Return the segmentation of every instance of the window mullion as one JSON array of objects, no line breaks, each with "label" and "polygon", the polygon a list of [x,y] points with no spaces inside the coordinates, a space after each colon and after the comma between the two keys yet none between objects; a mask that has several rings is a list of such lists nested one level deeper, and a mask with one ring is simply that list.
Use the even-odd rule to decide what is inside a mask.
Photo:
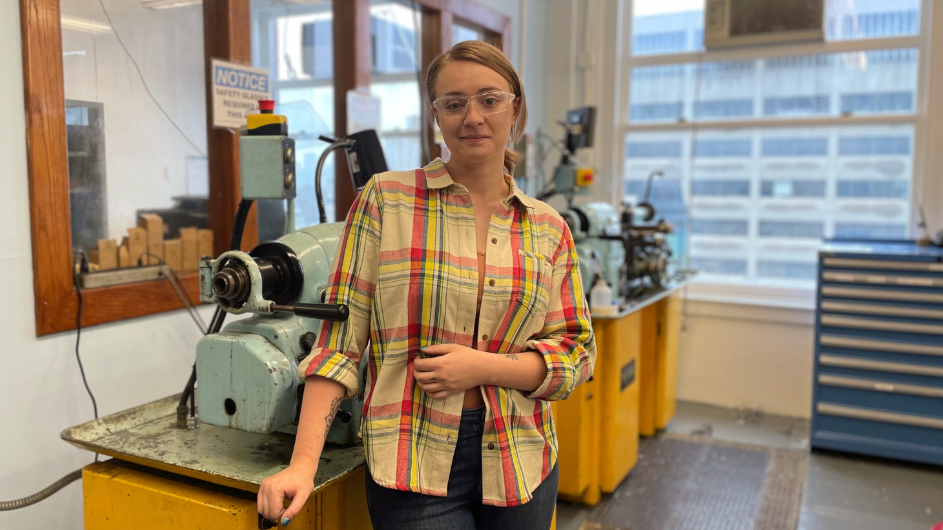
[{"label": "window mullion", "polygon": [[904,48],[919,48],[923,40],[923,36],[906,36],[805,43],[787,44],[772,46],[747,46],[736,48],[679,53],[633,56],[626,57],[625,62],[628,68],[643,66],[653,66],[703,62],[718,62],[804,55],[815,55]]}]

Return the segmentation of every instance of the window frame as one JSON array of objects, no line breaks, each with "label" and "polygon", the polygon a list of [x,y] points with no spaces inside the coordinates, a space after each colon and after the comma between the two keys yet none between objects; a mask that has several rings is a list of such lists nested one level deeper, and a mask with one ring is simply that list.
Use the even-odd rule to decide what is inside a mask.
[{"label": "window frame", "polygon": [[[616,167],[616,184],[622,188],[625,176],[625,141],[628,134],[641,132],[717,130],[781,128],[785,127],[836,126],[890,124],[912,124],[914,128],[913,167],[910,196],[910,215],[909,228],[915,234],[919,220],[920,199],[925,189],[933,189],[928,184],[929,175],[926,169],[931,52],[930,39],[931,0],[920,0],[920,33],[910,36],[867,38],[833,41],[792,43],[675,53],[632,56],[632,31],[634,4],[633,0],[625,0],[626,7],[623,11],[621,53],[619,64],[617,99],[617,126],[612,145]],[[918,51],[916,95],[913,113],[785,118],[760,118],[736,120],[699,119],[695,116],[688,122],[630,123],[631,70],[636,67],[763,59],[776,57],[874,51],[912,47]],[[696,280],[687,289],[687,296],[696,300],[765,305],[781,307],[810,309],[814,307],[814,289],[799,287],[776,287]],[[690,249],[690,232],[686,244]]]},{"label": "window frame", "polygon": [[[67,155],[61,24],[59,0],[20,0],[21,34],[25,103],[30,215],[33,265],[36,335],[41,336],[75,329],[79,297],[73,283],[69,183]],[[166,280],[153,280],[114,286],[82,290],[82,325],[90,326],[160,313],[185,307]],[[214,251],[218,254],[225,250],[239,198],[238,165],[238,137],[227,130],[214,130],[211,125],[212,104],[207,104],[207,142],[210,179],[209,223],[214,232]],[[209,80],[209,57],[220,57],[238,61],[249,60],[249,46],[235,36],[248,33],[248,0],[203,0],[204,34],[204,56]],[[189,272],[178,275],[193,300],[199,300],[199,273]],[[254,207],[248,219],[243,239],[244,248],[252,248],[258,239]],[[206,85],[207,98],[211,98],[211,87]]]}]

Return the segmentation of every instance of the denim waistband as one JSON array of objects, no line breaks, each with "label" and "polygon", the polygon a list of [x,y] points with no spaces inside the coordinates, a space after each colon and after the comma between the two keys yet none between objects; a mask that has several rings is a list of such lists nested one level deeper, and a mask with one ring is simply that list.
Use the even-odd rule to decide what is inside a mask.
[{"label": "denim waistband", "polygon": [[482,419],[486,411],[486,407],[484,406],[471,409],[463,409],[461,421],[465,422],[468,421],[478,421]]}]

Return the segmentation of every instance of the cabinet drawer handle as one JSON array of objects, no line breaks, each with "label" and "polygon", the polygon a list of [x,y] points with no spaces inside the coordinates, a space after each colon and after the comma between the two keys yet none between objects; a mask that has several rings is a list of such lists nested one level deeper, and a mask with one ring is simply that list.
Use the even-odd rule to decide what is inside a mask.
[{"label": "cabinet drawer handle", "polygon": [[877,361],[824,354],[819,357],[819,364],[823,366],[839,367],[868,370],[931,376],[943,377],[943,367],[934,367],[919,365],[881,361]]},{"label": "cabinet drawer handle", "polygon": [[899,285],[928,287],[939,286],[943,286],[943,278],[939,279],[934,278],[892,275],[862,274],[831,272],[824,272],[821,277],[827,281],[833,281],[845,283],[871,284],[882,285]]},{"label": "cabinet drawer handle", "polygon": [[824,311],[863,314],[882,316],[898,316],[929,319],[938,319],[943,320],[943,310],[922,309],[907,307],[878,305],[863,303],[847,303],[825,300],[821,301],[821,309]]},{"label": "cabinet drawer handle", "polygon": [[833,416],[914,426],[937,429],[943,430],[943,419],[930,418],[926,417],[908,414],[894,413],[833,404],[829,403],[818,403],[816,409],[818,413]]},{"label": "cabinet drawer handle", "polygon": [[868,350],[908,353],[926,355],[943,356],[943,347],[888,341],[883,341],[864,339],[859,339],[832,335],[822,334],[819,342],[823,346],[830,346],[848,348],[856,348]]},{"label": "cabinet drawer handle", "polygon": [[881,392],[907,394],[928,397],[943,398],[943,388],[928,387],[919,385],[901,384],[850,377],[838,376],[826,374],[820,374],[818,380],[819,384],[838,387],[880,391]]},{"label": "cabinet drawer handle", "polygon": [[943,294],[922,293],[876,289],[866,289],[842,287],[830,286],[822,286],[822,296],[843,297],[861,299],[894,300],[916,302],[939,303],[943,303]]},{"label": "cabinet drawer handle", "polygon": [[901,270],[935,272],[939,271],[943,272],[943,263],[908,262],[877,260],[854,259],[840,258],[824,258],[823,263],[825,267],[845,268]]},{"label": "cabinet drawer handle", "polygon": [[860,317],[825,314],[820,319],[823,325],[865,329],[869,329],[909,333],[936,334],[943,335],[943,326],[924,324],[901,322],[892,322]]}]

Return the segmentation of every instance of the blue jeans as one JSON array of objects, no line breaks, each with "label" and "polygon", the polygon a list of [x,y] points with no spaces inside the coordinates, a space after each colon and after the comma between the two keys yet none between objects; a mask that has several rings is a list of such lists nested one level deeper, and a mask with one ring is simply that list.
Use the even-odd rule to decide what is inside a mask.
[{"label": "blue jeans", "polygon": [[376,484],[368,470],[366,474],[366,498],[374,530],[422,530],[527,529],[544,530],[550,527],[556,501],[558,481],[558,470],[556,466],[535,491],[532,500],[522,505],[511,507],[499,507],[482,504],[481,478],[482,474],[482,456],[481,449],[485,407],[463,411],[455,454],[450,471],[447,496],[441,497],[385,488]]}]

